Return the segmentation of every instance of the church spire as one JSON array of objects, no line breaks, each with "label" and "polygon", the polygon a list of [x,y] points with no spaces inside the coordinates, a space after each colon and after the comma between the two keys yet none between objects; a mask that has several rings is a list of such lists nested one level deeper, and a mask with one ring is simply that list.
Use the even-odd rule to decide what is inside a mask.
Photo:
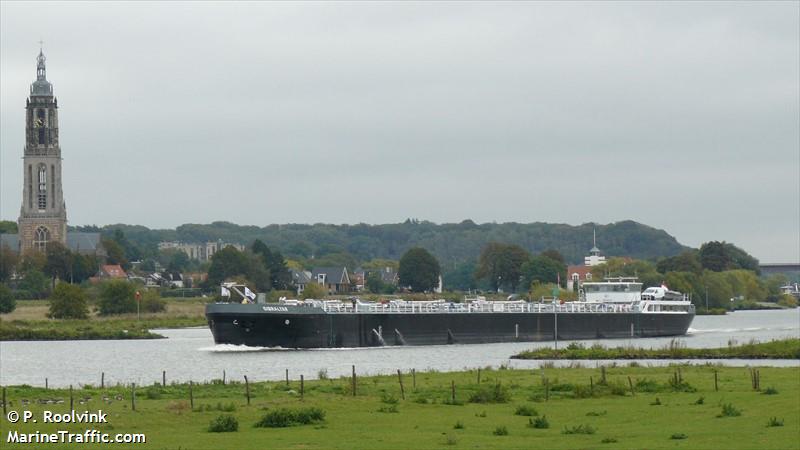
[{"label": "church spire", "polygon": [[40,52],[37,58],[37,80],[46,81],[46,65],[45,67],[46,58],[43,53],[42,46],[43,42],[39,40],[40,46]]}]

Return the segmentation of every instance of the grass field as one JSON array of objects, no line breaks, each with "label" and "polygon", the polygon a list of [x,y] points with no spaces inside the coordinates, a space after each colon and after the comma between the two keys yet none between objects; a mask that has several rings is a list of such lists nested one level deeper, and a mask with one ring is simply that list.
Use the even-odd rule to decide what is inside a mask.
[{"label": "grass field", "polygon": [[571,343],[565,348],[557,350],[549,348],[543,348],[522,352],[512,357],[518,359],[693,359],[722,359],[731,358],[754,359],[800,359],[800,338],[791,338],[760,343],[755,341],[742,344],[719,348],[688,348],[679,344],[674,340],[670,345],[660,348],[615,347],[611,348],[600,345],[586,346],[579,343]]},{"label": "grass field", "polygon": [[[751,369],[700,365],[696,366],[638,367],[581,368],[545,368],[533,370],[481,370],[479,383],[477,370],[452,373],[416,372],[416,388],[411,374],[403,373],[405,397],[403,401],[397,375],[357,378],[356,396],[352,396],[351,378],[323,379],[305,382],[302,399],[299,381],[250,383],[251,404],[247,406],[244,384],[207,383],[193,386],[194,411],[189,405],[189,385],[137,387],[136,411],[131,411],[131,387],[114,387],[103,391],[87,386],[74,391],[76,411],[104,409],[108,413],[109,423],[100,425],[12,424],[1,420],[3,442],[11,429],[23,432],[96,429],[110,433],[146,433],[147,445],[113,445],[117,448],[197,449],[417,449],[440,448],[489,449],[603,449],[607,448],[686,449],[800,449],[800,368],[758,368],[760,388],[755,390]],[[63,413],[69,409],[69,391],[8,386],[9,409],[20,409],[22,399],[30,400],[36,418],[44,408]],[[296,415],[310,424],[273,428],[254,427],[255,423],[288,425],[278,419],[292,416],[280,409],[316,408],[324,414],[324,421],[315,420],[306,411]],[[233,416],[239,424],[236,432],[208,432],[209,424],[220,416]],[[36,399],[63,398],[63,404],[39,405]],[[45,448],[41,446],[4,443],[3,448]],[[94,448],[86,445],[46,445],[50,448]],[[548,428],[533,428],[530,424],[548,422]],[[230,425],[230,419],[217,421],[219,426]],[[76,399],[91,396],[84,406]],[[110,404],[100,399],[106,395],[112,399]],[[455,403],[452,399],[452,382],[455,386]]]}]

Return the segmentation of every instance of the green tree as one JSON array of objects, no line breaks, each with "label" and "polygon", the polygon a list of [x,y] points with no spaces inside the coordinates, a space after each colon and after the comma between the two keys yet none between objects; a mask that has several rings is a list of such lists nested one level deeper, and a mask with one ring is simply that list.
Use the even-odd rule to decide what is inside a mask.
[{"label": "green tree", "polygon": [[172,253],[166,266],[168,271],[180,273],[184,272],[189,265],[190,261],[189,256],[183,251],[178,250]]},{"label": "green tree", "polygon": [[665,258],[661,260],[657,263],[657,271],[665,275],[668,272],[690,272],[698,274],[702,273],[703,268],[700,262],[697,251],[689,250],[682,253],[676,256]]},{"label": "green tree", "polygon": [[547,257],[560,263],[566,267],[566,261],[564,257],[561,253],[554,249],[549,249],[542,252],[541,256]]},{"label": "green tree", "polygon": [[543,254],[531,258],[523,264],[521,270],[523,278],[523,286],[530,286],[533,282],[537,281],[541,283],[556,283],[560,280],[562,284],[562,288],[566,286],[567,277],[565,264]]},{"label": "green tree", "polygon": [[0,283],[0,314],[4,314],[8,313],[13,312],[16,307],[16,301],[10,289],[6,285],[5,283]]},{"label": "green tree", "polygon": [[69,276],[70,281],[74,283],[81,283],[98,273],[99,268],[99,264],[96,256],[92,255],[83,255],[76,253],[72,253],[71,264],[71,272]]},{"label": "green tree", "polygon": [[106,264],[118,264],[126,270],[131,266],[125,256],[125,252],[122,246],[114,240],[110,239],[102,239],[102,244],[107,254],[106,259]]},{"label": "green tree", "polygon": [[758,260],[747,253],[743,250],[730,243],[716,241],[712,241],[702,244],[699,250],[699,258],[703,268],[717,272],[728,270],[743,269],[753,271],[758,274],[760,272]]},{"label": "green tree", "polygon": [[19,284],[19,289],[25,291],[35,299],[39,299],[46,296],[50,285],[48,278],[43,272],[35,269],[31,269],[26,272],[22,280]]},{"label": "green tree", "polygon": [[6,245],[0,245],[0,283],[9,280],[16,268],[18,261],[18,256],[16,252],[12,250]]},{"label": "green tree", "polygon": [[57,279],[65,280],[69,281],[69,275],[71,271],[73,256],[69,250],[62,244],[58,242],[52,242],[47,245],[46,254],[46,262],[44,272],[51,278],[52,286],[55,287],[55,283]]},{"label": "green tree", "polygon": [[437,285],[441,271],[438,261],[426,249],[419,247],[415,247],[408,250],[400,259],[398,275],[400,285],[410,287],[412,291],[419,292],[430,291]]},{"label": "green tree", "polygon": [[476,272],[476,278],[481,279],[487,279],[493,290],[499,291],[500,287],[506,285],[510,286],[514,292],[521,279],[522,271],[522,265],[528,260],[530,256],[528,252],[517,245],[493,242],[486,245],[480,255]]},{"label": "green tree", "polygon": [[306,284],[305,288],[301,294],[302,299],[324,299],[327,294],[325,287],[312,280]]},{"label": "green tree", "polygon": [[49,301],[49,310],[48,317],[59,319],[84,319],[88,317],[87,296],[83,289],[76,285],[65,283],[59,283],[54,289]]},{"label": "green tree", "polygon": [[16,222],[3,220],[0,223],[0,234],[8,233],[9,234],[17,234],[18,230]]},{"label": "green tree", "polygon": [[610,258],[603,264],[592,267],[592,271],[593,280],[601,280],[607,277],[635,277],[639,279],[645,287],[654,286],[659,286],[664,280],[664,275],[659,273],[654,264],[648,261],[638,260],[632,260],[628,258]]},{"label": "green tree", "polygon": [[367,278],[365,282],[365,286],[370,293],[378,294],[382,292],[384,288],[384,284],[381,277],[379,272],[375,271],[368,272]]},{"label": "green tree", "polygon": [[137,306],[135,296],[136,289],[134,285],[124,280],[111,280],[103,283],[100,288],[98,307],[101,315],[108,315],[129,313],[136,312]]},{"label": "green tree", "polygon": [[228,278],[236,275],[243,274],[247,271],[247,259],[244,254],[235,248],[230,246],[218,251],[211,257],[211,265],[208,271],[208,278],[207,282],[209,286],[217,286]]},{"label": "green tree", "polygon": [[139,291],[141,296],[140,301],[140,305],[141,311],[152,313],[162,312],[166,310],[166,302],[162,299],[158,290],[156,289],[145,289]]},{"label": "green tree", "polygon": [[476,267],[476,261],[469,261],[463,263],[457,264],[450,270],[443,273],[443,283],[446,288],[450,290],[458,290],[465,291],[479,288],[478,287],[478,282],[475,277]]}]

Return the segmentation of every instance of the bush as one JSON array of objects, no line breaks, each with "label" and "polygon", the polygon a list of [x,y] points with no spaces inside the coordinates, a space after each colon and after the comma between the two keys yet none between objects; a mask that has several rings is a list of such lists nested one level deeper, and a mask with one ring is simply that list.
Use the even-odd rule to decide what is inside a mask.
[{"label": "bush", "polygon": [[49,301],[49,308],[48,317],[59,319],[84,319],[88,317],[87,294],[78,286],[65,283],[59,283],[53,291]]},{"label": "bush", "polygon": [[767,427],[780,427],[784,426],[784,420],[782,419],[777,419],[777,417],[771,417],[768,422]]},{"label": "bush", "polygon": [[457,421],[454,426],[453,428],[456,429],[464,429],[465,427],[462,421]]},{"label": "bush", "polygon": [[723,405],[722,409],[721,414],[716,417],[734,417],[739,416],[741,415],[741,411],[734,407],[732,404],[728,403],[728,404]]},{"label": "bush", "polygon": [[154,313],[166,311],[166,302],[162,299],[158,290],[154,289],[148,289],[146,290],[140,291],[142,296],[140,302],[140,310],[143,312]]},{"label": "bush", "polygon": [[508,431],[506,426],[499,426],[498,428],[497,426],[493,432],[493,435],[498,436],[504,436],[508,435]]},{"label": "bush", "polygon": [[10,289],[4,283],[0,283],[0,314],[11,313],[16,307],[16,301]]},{"label": "bush", "polygon": [[693,403],[696,405],[703,405],[704,403],[704,398],[705,397],[701,396]]},{"label": "bush", "polygon": [[160,399],[162,394],[162,390],[160,386],[156,385],[152,385],[146,389],[145,394],[146,398],[154,400],[155,399]]},{"label": "bush", "polygon": [[538,417],[534,419],[529,419],[528,427],[532,428],[541,429],[545,429],[549,428],[549,423],[546,418],[546,416],[541,416],[543,417]]},{"label": "bush", "polygon": [[521,405],[516,408],[515,415],[524,416],[538,416],[538,413],[536,409],[528,405]]},{"label": "bush", "polygon": [[581,425],[570,427],[566,427],[562,430],[562,434],[594,434],[596,431],[596,429],[590,425]]},{"label": "bush", "polygon": [[238,431],[238,421],[234,416],[230,415],[221,415],[216,418],[212,420],[208,428],[208,432],[233,432]]},{"label": "bush", "polygon": [[493,388],[481,388],[479,391],[472,394],[469,399],[469,403],[508,403],[511,399],[509,389],[497,383]]},{"label": "bush", "polygon": [[101,315],[108,315],[130,313],[136,312],[137,308],[135,297],[136,290],[133,284],[127,282],[122,280],[112,280],[104,283],[100,288],[99,303],[99,311]]},{"label": "bush", "polygon": [[618,442],[617,439],[616,439],[612,437],[608,437],[601,440],[601,443],[616,443]]},{"label": "bush", "polygon": [[776,388],[772,387],[769,387],[763,391],[763,394],[766,395],[776,395],[778,394],[778,390]]},{"label": "bush", "polygon": [[686,434],[682,433],[675,433],[670,436],[670,439],[675,440],[680,440],[687,439],[688,437]]},{"label": "bush", "polygon": [[286,408],[282,408],[271,411],[262,417],[260,421],[254,425],[258,428],[279,428],[288,427],[296,425],[306,425],[324,421],[325,413],[322,409],[313,407],[303,408],[297,410],[291,410]]}]

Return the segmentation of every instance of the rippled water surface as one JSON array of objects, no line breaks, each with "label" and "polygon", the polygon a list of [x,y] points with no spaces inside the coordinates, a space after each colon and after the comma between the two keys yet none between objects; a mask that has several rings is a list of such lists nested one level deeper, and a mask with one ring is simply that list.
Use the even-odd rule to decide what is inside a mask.
[{"label": "rippled water surface", "polygon": [[[540,361],[509,360],[510,356],[526,349],[554,346],[555,342],[516,343],[315,350],[280,350],[214,344],[210,331],[204,327],[172,330],[156,330],[169,339],[154,340],[86,341],[46,341],[0,342],[0,385],[22,384],[43,385],[46,377],[51,386],[99,384],[101,372],[105,372],[106,383],[129,382],[148,384],[161,380],[162,369],[167,372],[168,381],[204,381],[222,377],[223,369],[229,379],[241,379],[245,374],[252,380],[283,380],[287,368],[291,378],[296,379],[302,374],[307,378],[316,378],[319,371],[324,370],[332,377],[349,374],[353,363],[360,374],[386,374],[397,370],[418,369],[453,370],[506,364],[512,367],[539,367]],[[683,346],[698,348],[727,346],[730,341],[742,343],[800,336],[800,309],[772,311],[741,311],[722,316],[696,316],[687,335],[676,338]],[[626,339],[579,341],[587,345],[598,343],[609,346],[629,345],[651,348],[667,346],[673,338]],[[757,364],[762,365],[800,366],[798,360],[721,360],[724,364],[737,365]],[[667,364],[675,361],[647,360],[643,364]],[[559,346],[566,346],[571,341],[562,341]],[[586,364],[601,364],[593,361]]]}]

